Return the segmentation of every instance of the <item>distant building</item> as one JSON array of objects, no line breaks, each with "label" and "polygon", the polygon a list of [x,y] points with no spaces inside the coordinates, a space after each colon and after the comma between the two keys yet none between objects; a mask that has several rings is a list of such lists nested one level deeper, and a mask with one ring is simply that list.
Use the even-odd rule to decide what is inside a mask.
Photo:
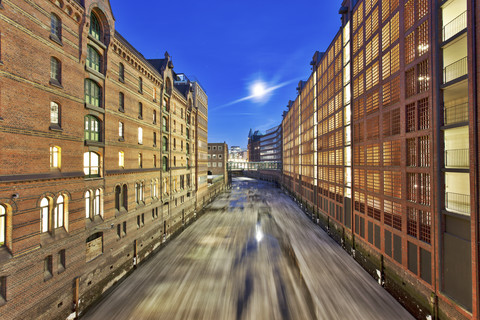
[{"label": "distant building", "polygon": [[270,129],[266,133],[260,137],[260,162],[269,162],[282,163],[282,126],[280,125]]},{"label": "distant building", "polygon": [[260,160],[260,138],[263,134],[258,130],[254,132],[253,132],[251,128],[249,133],[248,140],[248,156],[249,162],[259,162]]},{"label": "distant building", "polygon": [[239,147],[240,146],[231,146],[229,150],[229,154],[228,159],[229,162],[247,162],[248,160],[248,151]]},{"label": "distant building", "polygon": [[208,143],[208,169],[209,175],[223,175],[225,178],[227,169],[226,164],[228,160],[228,146],[225,142],[223,143]]}]

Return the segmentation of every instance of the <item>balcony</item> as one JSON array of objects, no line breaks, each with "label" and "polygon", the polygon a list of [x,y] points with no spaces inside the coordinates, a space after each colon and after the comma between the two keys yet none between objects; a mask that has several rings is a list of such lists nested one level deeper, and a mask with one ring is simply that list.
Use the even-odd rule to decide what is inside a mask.
[{"label": "balcony", "polygon": [[446,41],[465,29],[467,28],[467,11],[465,11],[459,15],[452,20],[445,24],[442,29],[442,41]]},{"label": "balcony", "polygon": [[469,166],[469,149],[455,149],[451,150],[446,150],[445,153],[445,167],[452,168],[468,168]]},{"label": "balcony", "polygon": [[468,103],[462,103],[456,105],[450,106],[448,107],[444,106],[444,125],[450,125],[460,123],[468,122]]},{"label": "balcony", "polygon": [[468,64],[467,57],[465,57],[452,63],[448,65],[444,68],[443,80],[444,84],[456,79],[457,79],[465,75],[467,75],[468,68]]},{"label": "balcony", "polygon": [[450,192],[446,192],[445,197],[445,206],[448,211],[469,215],[470,211],[470,195]]}]

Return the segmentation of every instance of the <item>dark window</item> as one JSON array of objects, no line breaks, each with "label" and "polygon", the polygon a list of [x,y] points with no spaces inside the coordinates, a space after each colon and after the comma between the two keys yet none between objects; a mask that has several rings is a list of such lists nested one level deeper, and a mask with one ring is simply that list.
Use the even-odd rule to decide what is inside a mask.
[{"label": "dark window", "polygon": [[156,124],[157,120],[157,115],[156,110],[153,110],[153,124]]},{"label": "dark window", "polygon": [[167,150],[168,152],[168,141],[167,137],[163,136],[165,137],[162,137],[162,150],[166,152]]},{"label": "dark window", "polygon": [[119,111],[125,112],[124,111],[124,95],[121,91],[119,94]]},{"label": "dark window", "polygon": [[140,102],[139,102],[138,106],[138,110],[139,116],[138,114],[139,119],[143,119],[143,104]]},{"label": "dark window", "polygon": [[162,159],[162,165],[163,171],[167,171],[168,169],[168,158],[164,156]]},{"label": "dark window", "polygon": [[115,189],[115,208],[116,210],[120,210],[121,202],[122,191],[120,186],[116,186]]},{"label": "dark window", "polygon": [[52,260],[53,260],[51,254],[44,259],[44,279],[45,281],[50,279],[50,277],[51,279],[53,274],[52,267],[53,267]]},{"label": "dark window", "polygon": [[51,36],[56,40],[61,41],[62,25],[60,18],[56,15],[52,13],[51,16]]},{"label": "dark window", "polygon": [[90,141],[100,141],[100,124],[98,119],[93,116],[89,115],[88,115],[84,117],[85,121],[85,126],[84,130],[85,136],[85,140]]},{"label": "dark window", "polygon": [[64,248],[63,250],[59,251],[57,255],[58,263],[58,273],[59,273],[63,272],[66,268],[66,252]]},{"label": "dark window", "polygon": [[157,139],[156,132],[153,132],[153,146],[156,146],[157,144]]},{"label": "dark window", "polygon": [[140,93],[143,93],[143,80],[140,76],[139,79],[139,89],[138,89]]},{"label": "dark window", "polygon": [[124,80],[124,73],[125,71],[124,66],[121,62],[119,65],[119,80],[122,82],[124,82],[125,78]]},{"label": "dark window", "polygon": [[127,233],[127,223],[125,220],[123,223],[123,235],[126,235]]},{"label": "dark window", "polygon": [[122,194],[123,206],[127,211],[128,209],[128,188],[126,184],[122,186]]},{"label": "dark window", "polygon": [[94,81],[86,78],[85,83],[85,102],[88,104],[96,107],[100,107],[101,103],[101,91],[100,86]]}]

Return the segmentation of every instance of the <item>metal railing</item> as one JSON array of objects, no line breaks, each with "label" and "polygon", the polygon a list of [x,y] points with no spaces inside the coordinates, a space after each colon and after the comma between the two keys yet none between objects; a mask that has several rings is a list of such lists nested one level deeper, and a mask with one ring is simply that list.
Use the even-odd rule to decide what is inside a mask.
[{"label": "metal railing", "polygon": [[464,122],[468,122],[468,102],[460,104],[454,106],[446,107],[444,107],[444,125],[450,125],[452,124]]},{"label": "metal railing", "polygon": [[452,63],[444,68],[444,83],[447,83],[458,78],[463,76],[467,74],[468,68],[468,64],[467,57],[465,57],[453,63]]},{"label": "metal railing", "polygon": [[453,149],[451,150],[445,150],[445,166],[447,167],[468,168],[469,166],[469,149]]},{"label": "metal railing", "polygon": [[442,32],[442,40],[445,41],[449,39],[461,31],[467,28],[467,11],[465,11],[444,26]]},{"label": "metal railing", "polygon": [[454,193],[450,192],[446,192],[445,197],[445,205],[447,210],[468,215],[470,212],[470,195]]}]

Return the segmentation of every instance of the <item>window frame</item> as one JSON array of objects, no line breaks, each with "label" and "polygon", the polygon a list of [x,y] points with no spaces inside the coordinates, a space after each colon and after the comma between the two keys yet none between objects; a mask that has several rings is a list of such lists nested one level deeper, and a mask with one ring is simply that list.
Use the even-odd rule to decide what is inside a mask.
[{"label": "window frame", "polygon": [[[84,132],[84,137],[86,141],[90,141],[101,142],[101,124],[99,119],[92,115],[86,115],[84,118],[84,125],[85,123]],[[92,131],[92,124],[96,124],[96,132],[95,129],[94,127]]]},{"label": "window frame", "polygon": [[[101,158],[100,154],[92,151],[86,151],[88,152],[84,152],[84,164],[83,162],[84,167],[84,171],[85,177],[91,178],[96,177],[100,177],[101,171]],[[97,166],[92,166],[93,155],[97,156],[98,164]],[[91,173],[95,171],[95,167],[97,169],[98,173],[94,174]],[[88,163],[85,161],[88,160]],[[88,169],[88,174],[87,172]]]},{"label": "window frame", "polygon": [[87,78],[86,80],[85,78],[85,103],[94,107],[102,108],[102,89],[100,85],[95,81],[91,79]]},{"label": "window frame", "polygon": [[102,59],[101,55],[93,46],[89,45],[87,45],[87,54],[86,63],[87,67],[97,72],[102,73]]}]

